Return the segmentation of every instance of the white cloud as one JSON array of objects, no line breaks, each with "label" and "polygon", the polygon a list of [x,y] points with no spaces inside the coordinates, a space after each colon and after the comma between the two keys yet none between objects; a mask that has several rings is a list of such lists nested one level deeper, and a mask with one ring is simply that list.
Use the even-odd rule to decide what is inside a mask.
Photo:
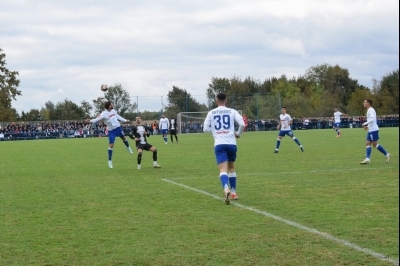
[{"label": "white cloud", "polygon": [[260,80],[273,76],[297,76],[305,73],[306,68],[324,63],[337,64],[348,69],[351,75],[364,85],[371,86],[373,78],[379,78],[399,66],[399,2],[394,0],[356,0],[352,1],[338,0],[303,0],[241,1],[235,0],[213,1],[121,1],[115,2],[102,0],[77,1],[52,1],[0,0],[0,26],[0,44],[6,55],[7,67],[20,73],[22,96],[12,103],[19,111],[39,108],[48,100],[56,102],[67,98],[77,103],[84,99],[89,101],[101,95],[99,87],[102,83],[119,83],[130,92],[133,99],[137,96],[150,96],[140,98],[139,109],[158,110],[161,105],[161,95],[166,102],[166,95],[173,85],[184,88],[201,99],[212,77],[250,76]]}]

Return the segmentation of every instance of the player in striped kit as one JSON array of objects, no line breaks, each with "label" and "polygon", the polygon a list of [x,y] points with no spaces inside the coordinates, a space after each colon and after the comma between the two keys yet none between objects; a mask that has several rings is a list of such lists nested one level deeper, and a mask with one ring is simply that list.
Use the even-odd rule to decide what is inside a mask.
[{"label": "player in striped kit", "polygon": [[177,124],[176,119],[171,116],[170,120],[170,124],[169,128],[171,143],[173,143],[174,142],[173,137],[175,137],[176,143],[178,143],[177,130]]},{"label": "player in striped kit", "polygon": [[156,147],[147,142],[147,137],[150,137],[150,128],[146,126],[141,124],[142,120],[141,117],[136,117],[136,126],[134,126],[132,132],[128,133],[130,138],[135,140],[136,142],[137,154],[138,152],[137,160],[138,166],[137,164],[137,169],[140,170],[141,168],[142,154],[144,150],[147,151],[151,151],[153,154],[153,167],[155,168],[159,168],[162,166],[157,163],[157,151]]}]

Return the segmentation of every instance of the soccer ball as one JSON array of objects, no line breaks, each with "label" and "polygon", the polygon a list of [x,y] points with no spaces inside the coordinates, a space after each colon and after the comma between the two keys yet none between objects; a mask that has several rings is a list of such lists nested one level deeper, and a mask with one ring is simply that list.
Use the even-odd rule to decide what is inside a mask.
[{"label": "soccer ball", "polygon": [[102,84],[101,87],[101,91],[105,92],[106,90],[107,92],[108,88],[106,84]]}]

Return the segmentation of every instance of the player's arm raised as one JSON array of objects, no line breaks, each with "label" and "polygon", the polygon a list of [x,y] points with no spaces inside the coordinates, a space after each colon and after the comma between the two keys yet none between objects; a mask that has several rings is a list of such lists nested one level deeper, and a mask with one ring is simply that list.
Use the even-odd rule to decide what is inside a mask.
[{"label": "player's arm raised", "polygon": [[97,118],[91,119],[89,118],[85,119],[85,122],[89,123],[89,122],[91,123],[95,123],[103,119],[103,117],[101,113]]},{"label": "player's arm raised", "polygon": [[120,121],[125,122],[129,122],[131,121],[122,117],[117,114],[117,119]]}]

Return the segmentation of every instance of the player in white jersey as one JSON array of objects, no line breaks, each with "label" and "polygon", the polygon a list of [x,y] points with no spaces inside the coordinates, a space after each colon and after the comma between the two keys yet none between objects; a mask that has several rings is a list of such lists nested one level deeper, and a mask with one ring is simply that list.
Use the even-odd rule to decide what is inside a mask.
[{"label": "player in white jersey", "polygon": [[379,128],[377,124],[376,112],[375,111],[373,107],[372,109],[372,100],[368,99],[365,99],[363,103],[364,106],[367,110],[367,120],[363,125],[364,129],[369,131],[368,132],[366,140],[366,159],[361,162],[361,164],[366,164],[370,163],[370,156],[372,151],[371,144],[381,152],[386,158],[386,162],[387,164],[390,160],[390,153],[388,153],[379,143],[378,145],[379,135]]},{"label": "player in white jersey", "polygon": [[348,114],[342,113],[336,108],[333,110],[335,111],[334,114],[334,122],[333,129],[337,132],[337,136],[335,137],[340,137],[342,133],[341,132],[340,130],[341,116],[348,116],[346,115]]},{"label": "player in white jersey", "polygon": [[[236,110],[225,107],[226,103],[226,95],[223,93],[219,93],[216,97],[216,102],[218,107],[208,112],[207,116],[204,122],[203,128],[204,132],[212,132],[214,140],[214,150],[217,162],[220,172],[220,179],[224,192],[224,200],[226,205],[230,204],[230,198],[236,200],[238,199],[236,191],[236,173],[234,163],[236,159],[237,146],[236,145],[236,138],[239,138],[244,128],[245,124],[241,115]],[[234,132],[234,125],[235,121],[239,126],[238,131]]]},{"label": "player in white jersey", "polygon": [[159,128],[162,133],[162,136],[166,145],[168,142],[168,135],[167,137],[169,126],[169,122],[168,117],[167,119],[163,113],[162,117],[159,122]]},{"label": "player in white jersey", "polygon": [[147,151],[151,151],[153,154],[153,167],[155,168],[159,168],[162,166],[157,163],[157,151],[156,147],[148,143],[146,137],[150,137],[150,128],[141,124],[142,120],[140,117],[136,117],[136,121],[137,125],[133,128],[132,132],[129,133],[128,136],[136,141],[136,146],[138,154],[137,160],[138,164],[137,169],[140,170],[141,168],[141,163],[143,150]]},{"label": "player in white jersey", "polygon": [[120,121],[125,122],[130,122],[130,120],[125,119],[118,115],[114,108],[112,101],[107,101],[104,106],[106,110],[105,110],[96,118],[91,120],[87,119],[84,121],[88,122],[95,123],[102,120],[106,123],[108,131],[109,146],[108,151],[108,162],[109,168],[113,168],[112,162],[112,158],[114,143],[116,137],[120,137],[125,145],[128,151],[132,154],[132,150],[129,145],[128,140],[125,138],[124,133],[120,126]]},{"label": "player in white jersey", "polygon": [[280,121],[277,127],[277,129],[281,129],[278,135],[276,146],[274,153],[278,153],[281,141],[282,138],[286,135],[287,135],[293,139],[300,148],[303,153],[304,149],[300,142],[294,135],[291,129],[291,125],[293,121],[291,117],[287,112],[287,111],[286,107],[282,107],[282,113],[280,116]]}]

